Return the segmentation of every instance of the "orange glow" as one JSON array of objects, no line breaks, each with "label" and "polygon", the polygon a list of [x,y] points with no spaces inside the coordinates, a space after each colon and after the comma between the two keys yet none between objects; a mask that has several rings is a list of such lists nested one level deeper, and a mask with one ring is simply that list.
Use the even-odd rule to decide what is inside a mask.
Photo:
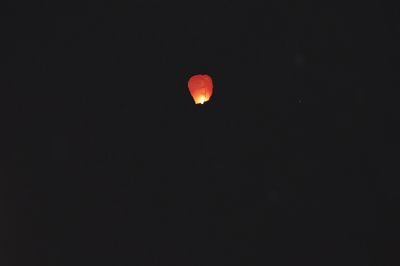
[{"label": "orange glow", "polygon": [[189,90],[192,96],[195,103],[196,104],[203,104],[208,101],[212,95],[213,91],[213,83],[211,77],[208,75],[204,75],[198,74],[200,75],[195,75],[190,78],[188,82],[188,84]]}]

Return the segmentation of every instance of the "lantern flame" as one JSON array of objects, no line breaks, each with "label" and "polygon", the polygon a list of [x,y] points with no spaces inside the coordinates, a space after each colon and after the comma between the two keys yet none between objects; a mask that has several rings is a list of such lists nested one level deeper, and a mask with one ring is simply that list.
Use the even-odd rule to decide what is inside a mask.
[{"label": "lantern flame", "polygon": [[201,104],[204,104],[205,100],[206,102],[206,97],[205,96],[201,96],[199,100],[200,105]]},{"label": "lantern flame", "polygon": [[203,104],[209,100],[209,96],[207,99],[206,95],[195,95],[198,97],[194,97],[195,104]]}]

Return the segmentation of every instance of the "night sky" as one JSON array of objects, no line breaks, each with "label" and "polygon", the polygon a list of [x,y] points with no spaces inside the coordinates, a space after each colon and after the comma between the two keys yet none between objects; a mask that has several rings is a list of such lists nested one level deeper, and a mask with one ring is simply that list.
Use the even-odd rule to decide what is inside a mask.
[{"label": "night sky", "polygon": [[[19,3],[5,4],[0,19],[0,145],[0,265],[61,266],[114,265],[160,266],[285,265],[400,265],[399,217],[399,175],[395,174],[398,152],[389,138],[399,121],[394,115],[398,100],[389,93],[396,89],[400,48],[398,9],[381,4],[321,3],[325,1],[301,1],[297,3],[282,1],[228,1],[172,3],[168,1],[135,1],[107,4],[100,1],[81,1],[80,5],[31,2],[26,5]],[[214,93],[210,101],[202,105],[195,105],[187,87],[187,80],[194,74],[209,74],[214,80]]]}]

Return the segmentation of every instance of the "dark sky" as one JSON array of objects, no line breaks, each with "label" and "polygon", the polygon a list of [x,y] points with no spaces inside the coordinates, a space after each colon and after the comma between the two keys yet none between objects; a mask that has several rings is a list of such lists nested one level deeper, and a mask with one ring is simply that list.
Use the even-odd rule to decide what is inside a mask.
[{"label": "dark sky", "polygon": [[[1,15],[0,101],[1,135],[0,186],[0,265],[60,266],[101,265],[205,265],[399,265],[398,205],[399,183],[395,174],[396,150],[389,140],[389,134],[398,122],[394,115],[396,99],[388,95],[398,81],[399,30],[398,9],[380,4],[324,4],[319,1],[302,1],[296,4],[283,1],[221,1],[174,4],[167,1],[135,1],[107,4],[100,1],[81,1],[80,5],[47,5],[33,0],[29,5],[8,4]],[[191,74],[210,74],[214,81],[214,96],[204,105],[195,105],[186,86]]]}]

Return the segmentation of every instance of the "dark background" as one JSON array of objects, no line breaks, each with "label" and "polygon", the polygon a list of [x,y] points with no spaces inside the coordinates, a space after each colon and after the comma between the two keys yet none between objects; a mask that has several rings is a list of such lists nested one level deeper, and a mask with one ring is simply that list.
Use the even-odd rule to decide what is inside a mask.
[{"label": "dark background", "polygon": [[[399,9],[382,4],[320,3],[325,1],[304,1],[296,4],[283,1],[222,1],[173,4],[168,2],[136,1],[108,4],[97,1],[61,5],[33,2],[27,5],[16,2],[6,4],[1,10],[0,115],[1,120],[0,203],[0,265],[208,265],[399,265],[398,218],[398,176],[394,174],[397,152],[389,138],[398,122],[395,112],[397,99],[390,94],[397,82]],[[187,88],[187,81],[192,74],[210,74],[214,81],[214,96],[204,105],[195,105]]]}]

